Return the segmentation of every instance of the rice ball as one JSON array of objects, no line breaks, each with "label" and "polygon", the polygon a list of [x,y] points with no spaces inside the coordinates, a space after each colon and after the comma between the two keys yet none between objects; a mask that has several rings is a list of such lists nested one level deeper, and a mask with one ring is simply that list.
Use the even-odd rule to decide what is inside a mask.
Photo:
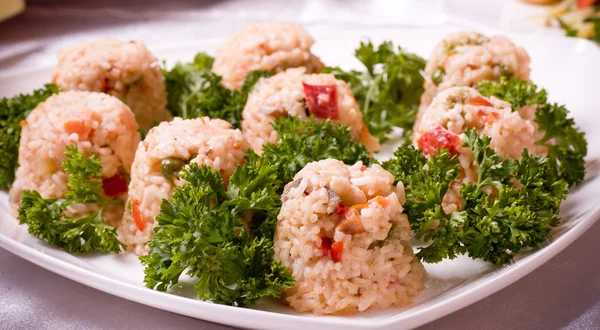
[{"label": "rice ball", "polygon": [[236,90],[241,87],[248,73],[255,70],[266,70],[272,73],[280,72],[288,68],[299,67],[305,67],[308,73],[319,73],[324,66],[319,58],[311,53],[311,48],[314,43],[313,39],[301,25],[287,22],[262,22],[247,26],[230,37],[217,51],[212,71],[223,78],[222,82],[225,87]]},{"label": "rice ball", "polygon": [[520,159],[522,152],[526,147],[531,154],[547,154],[547,149],[534,143],[543,137],[543,132],[540,132],[531,112],[535,111],[535,107],[524,108],[522,112],[512,110],[510,104],[494,97],[486,98],[470,87],[452,87],[438,94],[430,105],[423,113],[421,120],[415,124],[412,140],[414,146],[423,149],[424,155],[435,153],[436,149],[444,148],[457,155],[462,169],[460,180],[452,185],[444,199],[443,208],[448,213],[457,210],[460,206],[460,196],[458,192],[461,182],[477,182],[478,171],[470,148],[462,146],[462,141],[466,140],[465,130],[471,129],[490,137],[490,147],[505,158]]},{"label": "rice ball", "polygon": [[[39,104],[21,124],[22,128],[19,150],[19,166],[16,172],[16,179],[9,193],[9,197],[12,213],[16,216],[23,190],[37,190],[43,198],[60,198],[68,188],[67,183],[67,175],[61,166],[65,159],[66,145],[76,145],[79,151],[87,156],[94,155],[101,161],[105,191],[112,188],[117,189],[111,192],[112,197],[125,200],[130,171],[135,152],[135,147],[140,141],[140,136],[135,118],[129,107],[115,97],[106,94],[91,92],[63,92],[50,97],[44,102]],[[108,223],[114,226],[123,214],[123,203],[106,206],[103,215]],[[84,216],[99,209],[96,205],[78,205],[71,205],[67,211],[70,216]]]},{"label": "rice ball", "polygon": [[145,131],[162,121],[170,120],[171,116],[166,107],[167,102],[165,85],[159,62],[150,52],[144,44],[135,41],[123,42],[107,38],[103,38],[93,42],[83,42],[58,53],[58,65],[54,71],[53,80],[62,90],[89,91],[101,92],[115,96],[127,104],[132,110],[141,129]]},{"label": "rice ball", "polygon": [[282,207],[278,216],[274,244],[274,258],[280,261],[294,276],[296,285],[283,293],[283,300],[299,312],[311,312],[315,314],[351,314],[369,309],[383,309],[393,306],[405,306],[423,287],[422,280],[425,270],[407,241],[411,235],[410,225],[402,207],[405,198],[403,185],[394,186],[394,177],[377,164],[367,168],[360,162],[350,167],[334,158],[310,163],[296,175],[293,181],[286,186],[282,196]]},{"label": "rice ball", "polygon": [[179,177],[179,173],[186,164],[192,163],[209,166],[219,171],[226,184],[233,173],[236,166],[244,161],[249,146],[240,131],[231,129],[231,125],[223,120],[204,117],[200,118],[184,120],[179,117],[170,122],[164,122],[150,130],[144,141],[139,144],[132,167],[131,180],[129,187],[129,196],[126,206],[126,211],[118,227],[119,239],[129,247],[135,254],[140,255],[147,253],[147,243],[154,233],[153,229],[156,224],[155,219],[160,211],[160,205],[163,199],[171,200],[173,189],[187,182]]},{"label": "rice ball", "polygon": [[371,135],[363,121],[362,114],[351,90],[345,82],[336,78],[331,74],[305,74],[305,68],[293,68],[259,81],[250,94],[242,114],[242,129],[245,135],[254,151],[260,154],[264,145],[268,143],[277,143],[279,136],[272,126],[272,122],[280,118],[291,116],[307,121],[311,115],[319,119],[331,119],[335,122],[350,127],[351,134],[354,140],[360,142],[373,152],[379,150],[380,146],[378,139]]},{"label": "rice ball", "polygon": [[451,87],[460,86],[475,87],[479,82],[487,80],[497,81],[502,75],[509,76],[514,76],[527,81],[530,79],[530,57],[524,49],[515,45],[511,40],[502,36],[487,37],[475,32],[455,32],[447,35],[445,39],[438,43],[426,65],[425,72],[427,77],[424,86],[425,90],[421,98],[420,112],[424,111],[438,93]]}]

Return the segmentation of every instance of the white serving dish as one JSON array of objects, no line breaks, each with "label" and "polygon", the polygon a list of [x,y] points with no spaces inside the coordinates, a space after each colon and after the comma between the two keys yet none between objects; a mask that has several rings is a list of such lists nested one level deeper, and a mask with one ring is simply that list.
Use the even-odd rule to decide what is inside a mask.
[{"label": "white serving dish", "polygon": [[[600,119],[595,110],[600,101],[600,95],[597,91],[600,68],[597,61],[600,56],[600,48],[588,41],[543,35],[509,35],[516,43],[526,48],[532,59],[532,80],[548,90],[551,100],[567,104],[577,122],[585,132],[589,143],[587,180],[563,203],[562,214],[564,223],[552,231],[551,237],[543,247],[537,251],[519,256],[514,264],[497,268],[481,261],[474,261],[464,257],[427,266],[426,288],[410,307],[373,311],[347,317],[299,314],[273,300],[264,300],[252,309],[239,308],[214,304],[197,300],[191,283],[184,281],[170,294],[149,290],[142,285],[143,270],[136,257],[130,254],[81,256],[70,255],[34,238],[9,215],[7,194],[0,192],[0,246],[44,268],[81,283],[120,297],[165,310],[205,320],[239,327],[257,329],[404,329],[419,326],[455,311],[496,292],[526,275],[547,261],[575,240],[593,224],[600,215],[600,181],[598,160],[600,156],[600,148],[592,142],[600,139]],[[329,65],[338,65],[344,68],[359,68],[359,63],[352,55],[360,40],[371,38],[375,43],[388,39],[426,58],[435,44],[454,27],[426,29],[405,28],[383,29],[346,29],[342,30],[319,28],[309,29],[317,42],[313,50]],[[40,68],[17,75],[0,75],[0,96],[10,96],[20,92],[28,92],[50,80],[52,68]],[[175,45],[168,45],[152,50],[157,57],[166,60],[169,66],[178,60],[190,60],[197,51],[206,51],[212,53],[221,40],[204,40]],[[389,146],[381,157],[385,158],[394,148]]]}]

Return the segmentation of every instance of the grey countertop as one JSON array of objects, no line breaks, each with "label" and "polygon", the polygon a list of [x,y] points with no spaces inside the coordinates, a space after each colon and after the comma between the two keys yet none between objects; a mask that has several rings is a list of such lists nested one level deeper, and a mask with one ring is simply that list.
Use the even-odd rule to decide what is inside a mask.
[{"label": "grey countertop", "polygon": [[[166,2],[155,0],[128,2],[109,0],[101,2],[64,0],[66,1],[32,0],[26,13],[12,20],[0,23],[0,70],[31,67],[54,60],[53,45],[61,44],[75,34],[79,38],[117,31],[124,34],[123,38],[138,38],[151,43],[169,34],[164,18],[177,23],[177,33],[170,39],[200,38],[214,34],[217,26],[221,33],[250,20],[269,18],[277,11],[278,17],[301,13],[306,21],[312,19],[306,14],[325,3],[334,6],[340,6],[337,0],[297,2],[262,1],[260,7],[251,1],[221,1],[217,2],[180,0]],[[427,325],[421,329],[600,329],[600,255],[599,250],[600,222],[564,251],[537,270],[505,289],[466,308]],[[0,249],[0,329],[207,329],[214,330],[231,328],[159,310],[112,296],[56,275]],[[423,0],[417,6],[427,6],[434,10],[440,9],[442,0]],[[361,1],[345,1],[344,5],[363,15]],[[191,24],[200,21],[213,20],[212,29],[201,29]],[[230,14],[235,16],[235,23],[222,22],[221,16]],[[454,0],[456,4],[475,3],[479,0]],[[400,1],[408,5],[402,8],[414,8],[415,1]],[[132,13],[138,13],[136,19],[132,22]],[[377,13],[370,12],[371,18],[377,17]],[[148,29],[156,24],[161,29]],[[153,34],[144,36],[150,30]],[[496,4],[498,0],[489,1]]]}]

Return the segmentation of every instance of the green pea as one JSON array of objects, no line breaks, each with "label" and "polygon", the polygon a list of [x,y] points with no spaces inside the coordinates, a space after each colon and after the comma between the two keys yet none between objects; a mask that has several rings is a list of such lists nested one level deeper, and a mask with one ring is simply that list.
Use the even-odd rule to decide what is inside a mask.
[{"label": "green pea", "polygon": [[433,82],[436,86],[439,85],[439,84],[443,78],[444,74],[445,76],[445,71],[442,67],[438,67],[434,72],[432,76],[432,80]]},{"label": "green pea", "polygon": [[512,72],[511,68],[506,65],[502,63],[500,63],[499,66],[500,76],[503,77],[509,78],[513,76],[513,72]]},{"label": "green pea", "polygon": [[181,170],[185,164],[186,163],[182,160],[177,158],[171,157],[164,159],[161,161],[160,168],[161,174],[167,179],[172,180]]}]

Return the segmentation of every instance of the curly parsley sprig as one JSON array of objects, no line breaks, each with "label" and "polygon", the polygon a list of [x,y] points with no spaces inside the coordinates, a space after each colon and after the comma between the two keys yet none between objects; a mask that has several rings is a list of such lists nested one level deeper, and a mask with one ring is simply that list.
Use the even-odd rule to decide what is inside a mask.
[{"label": "curly parsley sprig", "polygon": [[284,182],[291,182],[295,174],[310,162],[331,158],[337,159],[349,164],[353,164],[361,160],[365,165],[369,165],[373,160],[369,157],[369,151],[361,144],[353,141],[348,127],[336,124],[329,120],[318,122],[313,118],[307,121],[303,121],[295,117],[287,117],[274,122],[273,126],[279,135],[279,143],[265,145],[262,156],[250,155],[249,159],[260,161],[278,169],[278,177]]},{"label": "curly parsley sprig", "polygon": [[140,258],[145,268],[145,285],[163,292],[176,284],[183,273],[196,278],[195,287],[200,299],[230,305],[247,307],[253,305],[263,296],[279,297],[281,291],[293,286],[294,278],[280,262],[273,260],[273,239],[277,218],[281,204],[280,197],[285,184],[293,179],[294,175],[309,162],[334,157],[354,165],[359,159],[369,163],[368,152],[360,143],[353,142],[348,128],[330,122],[302,121],[294,117],[279,119],[273,125],[280,137],[277,145],[266,145],[261,156],[249,151],[247,163],[237,167],[226,188],[218,172],[206,166],[189,165],[181,175],[188,183],[174,189],[172,201],[163,201],[157,220],[156,233],[148,244],[150,249],[148,255]]},{"label": "curly parsley sprig", "polygon": [[569,115],[568,109],[563,105],[548,102],[546,91],[537,87],[535,84],[515,78],[504,79],[499,82],[483,82],[476,88],[484,95],[497,97],[510,103],[515,111],[526,105],[537,105],[535,116],[535,121],[538,125],[540,131],[544,132],[544,137],[535,143],[542,145],[548,149],[547,157],[553,173],[556,177],[563,179],[571,186],[577,185],[583,181],[585,174],[585,157],[587,153],[587,144],[584,133],[576,126],[575,122]]},{"label": "curly parsley sprig", "polygon": [[[505,160],[490,147],[490,138],[469,130],[462,145],[472,150],[479,173],[477,182],[464,183],[460,186],[461,210],[446,214],[441,206],[442,200],[452,182],[458,178],[460,167],[457,159],[451,156],[447,150],[439,150],[437,155],[431,155],[428,160],[420,151],[411,146],[399,148],[392,159],[382,165],[406,186],[406,201],[405,208],[416,236],[430,243],[416,254],[425,262],[438,262],[445,258],[453,259],[464,252],[473,258],[479,258],[499,265],[511,262],[515,255],[524,249],[536,248],[545,241],[552,227],[559,223],[558,213],[561,201],[566,199],[568,184],[555,175],[547,158],[530,155],[524,150],[521,161],[510,159]],[[490,188],[495,192],[489,194],[484,191]]]},{"label": "curly parsley sprig", "polygon": [[226,189],[217,171],[205,165],[200,167],[192,163],[183,172],[181,177],[189,183],[175,189],[171,201],[164,200],[157,218],[159,225],[154,236],[149,243],[150,250],[148,255],[140,258],[145,267],[145,282],[148,287],[163,291],[176,283],[183,272],[197,278],[194,286],[200,299],[213,301],[219,303],[246,307],[255,304],[257,300],[264,296],[278,297],[281,289],[286,289],[294,285],[293,276],[277,261],[273,261],[273,237],[266,237],[247,230],[246,220],[252,219],[251,223],[257,226],[267,218],[277,216],[270,210],[279,205],[276,190],[280,183],[276,179],[274,171],[266,167],[256,168],[244,166],[237,169]]},{"label": "curly parsley sprig", "polygon": [[327,67],[323,72],[331,72],[339,79],[346,81],[353,92],[363,114],[365,122],[371,134],[378,137],[381,142],[386,141],[393,127],[401,127],[404,131],[404,135],[409,135],[415,120],[423,89],[424,79],[420,72],[425,68],[426,61],[417,55],[406,51],[400,47],[394,47],[391,41],[386,41],[375,47],[370,41],[366,43],[362,42],[355,52],[355,56],[364,66],[367,71],[345,71],[337,67]]},{"label": "curly parsley sprig", "polygon": [[175,116],[188,119],[206,116],[223,119],[231,123],[234,128],[239,128],[241,121],[241,114],[246,102],[249,93],[260,78],[271,76],[267,71],[253,71],[247,76],[244,84],[239,91],[232,91],[222,86],[221,77],[211,72],[211,68],[215,58],[203,53],[198,53],[193,61],[188,63],[178,63],[170,70],[163,70],[166,86],[168,103],[166,108]]},{"label": "curly parsley sprig", "polygon": [[15,178],[15,170],[18,165],[18,151],[20,138],[21,128],[20,124],[38,104],[44,101],[52,95],[58,93],[58,87],[53,84],[46,84],[43,88],[36,90],[31,94],[23,94],[10,98],[3,98],[0,102],[0,155],[4,155],[0,165],[0,190],[8,190],[12,184]]},{"label": "curly parsley sprig", "polygon": [[[63,168],[68,175],[68,184],[69,188],[65,193],[63,198],[53,198],[45,199],[35,190],[24,190],[18,212],[18,219],[21,224],[27,224],[29,233],[51,244],[68,252],[85,253],[94,251],[115,253],[119,253],[124,246],[116,237],[116,228],[107,225],[102,217],[102,213],[105,207],[110,204],[121,203],[121,200],[106,199],[99,177],[103,174],[100,160],[94,156],[86,157],[78,151],[77,147],[69,145],[65,154],[67,158],[62,164]],[[73,204],[95,204],[99,206],[98,210],[88,215],[80,217],[64,216],[66,209]]]}]

